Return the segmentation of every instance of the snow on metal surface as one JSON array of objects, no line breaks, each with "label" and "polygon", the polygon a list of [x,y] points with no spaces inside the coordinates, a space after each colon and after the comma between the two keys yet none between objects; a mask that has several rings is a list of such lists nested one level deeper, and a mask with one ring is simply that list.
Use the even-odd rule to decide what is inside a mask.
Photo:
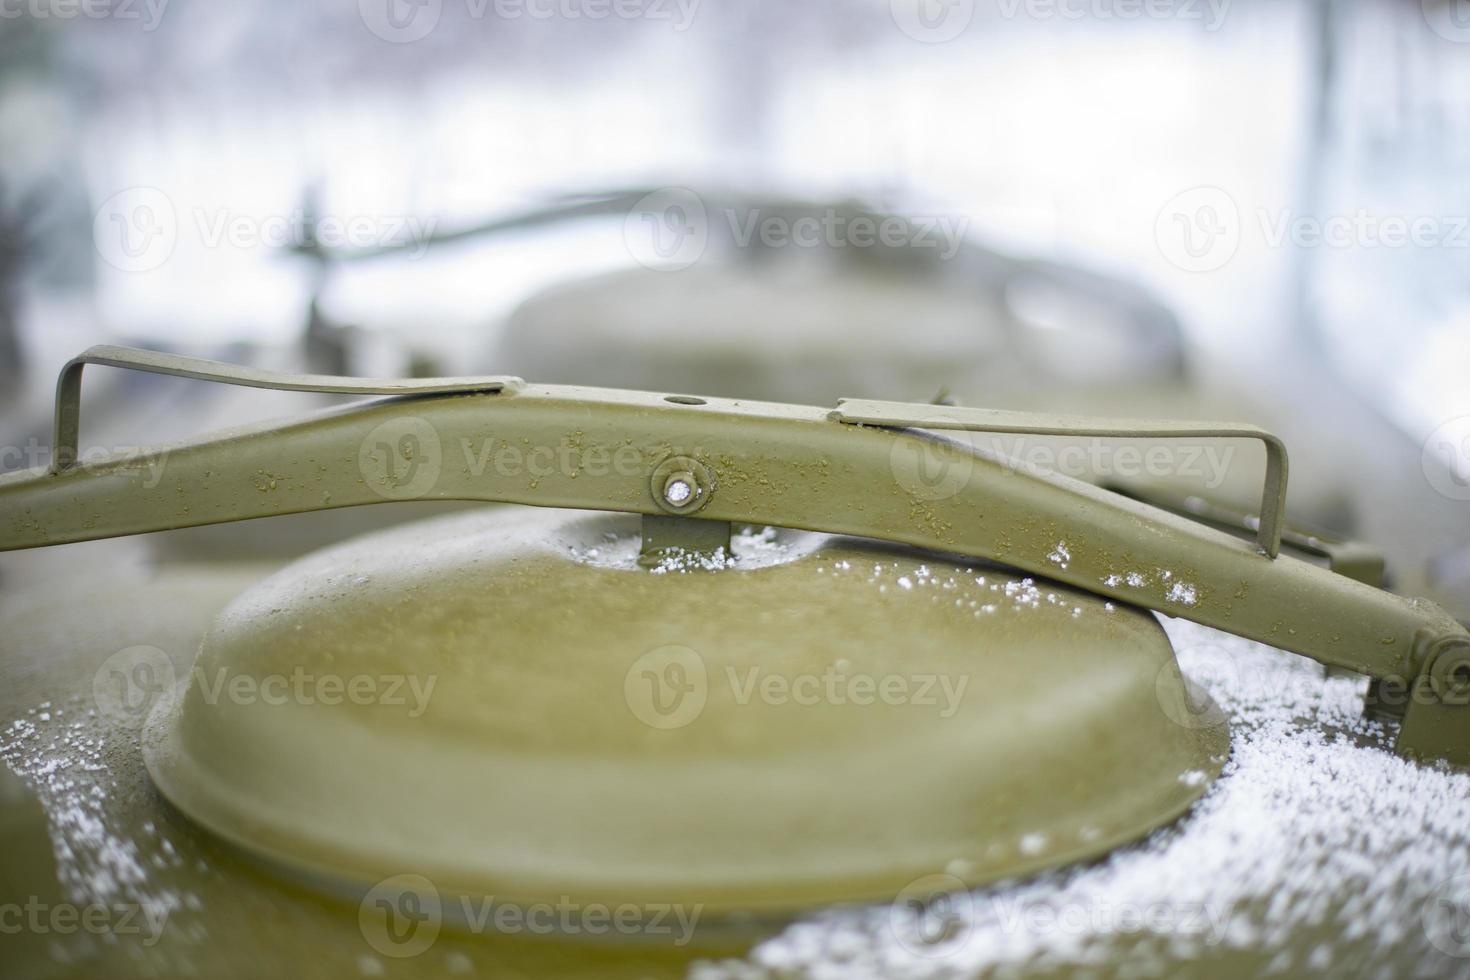
[{"label": "snow on metal surface", "polygon": [[[0,731],[0,759],[32,785],[45,808],[58,882],[79,914],[98,914],[106,928],[57,928],[50,955],[59,964],[71,963],[94,956],[96,944],[117,944],[119,937],[137,940],[145,949],[157,943],[171,915],[182,907],[197,908],[197,898],[161,884],[155,869],[180,866],[183,859],[166,834],[149,822],[142,827],[142,836],[120,829],[112,811],[117,793],[130,791],[119,785],[110,730],[100,723],[95,709],[78,695],[64,704],[41,703]],[[139,952],[131,944],[121,944],[129,955]],[[28,901],[43,904],[41,896],[32,896]]]},{"label": "snow on metal surface", "polygon": [[[779,532],[774,528],[747,528],[735,530],[731,537],[731,546],[728,552],[723,547],[710,554],[671,548],[652,568],[644,569],[654,574],[678,573],[692,571],[716,571],[731,568],[750,570],[786,563],[809,553],[820,540],[818,536]],[[572,547],[569,552],[573,560],[596,567],[638,571],[641,539],[638,533],[620,535],[609,533],[596,547]]]},{"label": "snow on metal surface", "polygon": [[[1189,816],[1094,865],[1064,869],[1025,881],[962,893],[923,908],[902,904],[814,914],[758,946],[744,959],[702,962],[692,972],[698,980],[752,977],[966,977],[1099,970],[1108,975],[1177,976],[1226,963],[1278,976],[1351,974],[1372,977],[1470,975],[1470,937],[1462,919],[1470,905],[1470,775],[1411,763],[1391,754],[1391,730],[1361,715],[1364,678],[1326,677],[1320,667],[1304,659],[1180,620],[1164,619],[1186,677],[1208,690],[1232,726],[1233,754],[1222,777]],[[1181,716],[1182,724],[1218,724],[1219,718]]]},{"label": "snow on metal surface", "polygon": [[[902,904],[814,913],[739,958],[698,963],[692,974],[700,980],[731,977],[875,977],[1002,976],[1073,969],[1174,976],[1224,959],[1275,975],[1342,974],[1376,977],[1470,975],[1470,937],[1461,918],[1470,907],[1470,775],[1410,763],[1390,753],[1392,728],[1362,718],[1363,679],[1329,677],[1310,661],[1186,622],[1164,619],[1186,676],[1208,690],[1232,726],[1233,754],[1223,776],[1186,819],[1095,864],[962,894],[925,910]],[[0,730],[0,757],[35,789],[46,809],[61,884],[77,903],[137,902],[189,922],[202,897],[163,886],[152,869],[181,860],[168,829],[118,820],[118,808],[147,781],[134,757],[81,696],[59,702],[41,702]],[[999,606],[1020,615],[1055,601],[1041,584],[984,569],[936,572],[925,566],[904,572],[916,597],[924,591],[940,602],[979,585],[977,615]],[[878,589],[897,581],[897,565],[817,558],[823,574],[859,575]],[[769,531],[737,535],[736,551],[775,553],[782,547]],[[173,963],[184,973],[190,944],[206,941],[190,927]],[[1187,725],[1218,724],[1219,716],[1183,714],[1175,720]],[[637,538],[619,543],[619,560],[636,561]],[[88,955],[76,947],[61,955]]]}]

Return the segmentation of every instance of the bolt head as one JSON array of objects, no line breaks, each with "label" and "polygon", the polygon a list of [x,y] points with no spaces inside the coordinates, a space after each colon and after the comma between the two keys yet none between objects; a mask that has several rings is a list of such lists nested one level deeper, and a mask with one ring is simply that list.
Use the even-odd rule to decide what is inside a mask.
[{"label": "bolt head", "polygon": [[684,505],[694,493],[694,489],[686,478],[681,475],[672,477],[666,483],[664,490],[665,499],[671,504],[678,506]]},{"label": "bolt head", "polygon": [[708,502],[715,488],[714,475],[707,465],[689,457],[681,456],[670,456],[658,465],[651,475],[649,488],[654,500],[662,510],[668,513],[682,515],[691,514],[703,508]]}]

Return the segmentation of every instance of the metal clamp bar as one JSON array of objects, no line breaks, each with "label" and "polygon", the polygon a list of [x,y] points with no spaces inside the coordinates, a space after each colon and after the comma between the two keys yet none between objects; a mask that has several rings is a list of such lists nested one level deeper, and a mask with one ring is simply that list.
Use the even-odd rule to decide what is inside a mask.
[{"label": "metal clamp bar", "polygon": [[[29,471],[0,474],[0,551],[400,500],[466,500],[666,516],[669,503],[656,495],[654,476],[677,455],[711,468],[711,493],[698,513],[703,521],[780,526],[868,538],[999,562],[1109,597],[1300,653],[1327,665],[1414,685],[1396,745],[1401,753],[1470,766],[1470,698],[1462,682],[1470,669],[1470,634],[1447,613],[1425,600],[1402,598],[1288,556],[1270,560],[1230,535],[1160,509],[1126,506],[1118,495],[1046,474],[1016,471],[999,458],[979,452],[960,492],[920,502],[894,484],[893,450],[928,428],[1120,437],[1242,437],[1267,442],[1266,515],[1257,527],[1267,554],[1279,548],[1287,460],[1278,440],[1254,427],[1033,415],[851,400],[837,410],[713,399],[693,407],[659,394],[549,385],[517,387],[514,397],[483,399],[476,392],[509,388],[510,379],[379,383],[280,376],[164,356],[103,349],[80,357],[67,371],[92,360],[240,383],[299,389],[445,396],[418,400],[388,399],[198,440],[167,449],[168,480],[124,454],[48,476]],[[514,445],[572,458],[541,472],[475,464],[489,451]],[[390,427],[421,434],[409,469],[391,449],[375,452]],[[1053,552],[1062,533],[1072,539],[1068,559],[1059,563]],[[73,447],[77,376],[59,399],[72,407]],[[1122,575],[1132,570],[1167,572],[1188,588],[1176,590],[1159,574]],[[632,451],[632,466],[602,465]]]},{"label": "metal clamp bar", "polygon": [[51,472],[57,474],[75,465],[78,459],[82,379],[85,366],[91,364],[245,387],[319,393],[407,396],[470,393],[497,393],[519,387],[523,382],[519,378],[504,376],[408,379],[379,379],[285,373],[199,358],[109,345],[92,346],[66,364],[58,377]]},{"label": "metal clamp bar", "polygon": [[1271,432],[1249,424],[1194,421],[1104,418],[936,405],[932,406],[864,399],[839,399],[839,406],[829,417],[842,423],[894,428],[911,428],[1043,435],[1159,439],[1177,438],[1242,439],[1260,440],[1266,449],[1266,473],[1257,534],[1257,549],[1268,557],[1277,558],[1281,547],[1288,474],[1288,457],[1284,443]]}]

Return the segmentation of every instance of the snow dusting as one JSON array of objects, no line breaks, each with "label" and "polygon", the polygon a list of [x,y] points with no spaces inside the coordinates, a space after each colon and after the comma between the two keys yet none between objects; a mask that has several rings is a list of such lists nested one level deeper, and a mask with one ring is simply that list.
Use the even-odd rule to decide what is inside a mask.
[{"label": "snow dusting", "polygon": [[701,962],[692,973],[696,978],[901,978],[1018,976],[1029,973],[1152,976],[1219,974],[1223,962],[1247,975],[1470,976],[1470,938],[1463,929],[1470,890],[1470,775],[1409,762],[1391,754],[1392,731],[1361,716],[1363,678],[1328,677],[1311,661],[1180,620],[1165,620],[1186,676],[1209,691],[1229,719],[1234,750],[1222,776],[1186,819],[1094,865],[1057,870],[1023,882],[960,893],[923,911],[886,906],[820,912],[800,921],[739,959]]}]

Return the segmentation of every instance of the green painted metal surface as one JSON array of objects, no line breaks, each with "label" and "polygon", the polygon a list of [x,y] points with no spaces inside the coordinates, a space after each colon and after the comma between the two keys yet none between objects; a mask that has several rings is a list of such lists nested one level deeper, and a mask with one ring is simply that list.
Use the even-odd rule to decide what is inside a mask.
[{"label": "green painted metal surface", "polygon": [[[388,501],[504,501],[548,508],[465,514],[357,540],[250,586],[265,570],[176,569],[158,580],[110,581],[5,603],[0,702],[16,722],[1,740],[9,763],[43,802],[57,865],[10,865],[9,892],[158,904],[172,911],[162,936],[75,934],[6,946],[20,976],[213,975],[242,962],[297,976],[486,974],[627,977],[684,975],[694,960],[741,950],[764,931],[760,918],[675,945],[669,932],[650,945],[525,940],[457,917],[488,884],[531,904],[570,882],[586,903],[709,905],[711,922],[743,908],[778,913],[847,896],[908,900],[1094,854],[1167,821],[1205,788],[1220,758],[1224,729],[1199,722],[1165,641],[1139,607],[1157,609],[1404,686],[1400,752],[1466,762],[1467,634],[1433,604],[1390,594],[1259,546],[1085,484],[1027,471],[917,430],[967,418],[915,405],[863,424],[827,409],[513,383],[467,392],[450,378],[443,389],[157,448],[161,482],[136,456],[0,478],[0,550]],[[1316,918],[1287,934],[1180,950],[1181,975],[1220,976],[1310,962],[1319,944],[1373,941],[1368,951],[1406,976],[1446,950],[1434,896],[1454,893],[1417,871],[1365,893],[1338,871],[1313,871]],[[942,723],[886,705],[874,732],[832,708],[782,716],[782,703],[739,703],[725,677],[792,651],[796,677],[815,673],[836,642],[871,673],[948,672],[985,686]],[[433,668],[449,696],[412,720],[408,705],[208,705],[201,688],[223,669],[256,684],[301,664],[368,676]],[[156,704],[150,735],[90,708],[117,652],[143,644],[164,652],[184,697]],[[693,649],[714,679],[700,715],[678,728],[642,722],[627,684],[685,663]],[[809,529],[782,560],[725,568],[707,558],[733,522]],[[425,896],[402,877],[429,870],[439,910],[426,948],[402,959],[389,931]],[[525,775],[562,809],[458,779],[478,762]],[[35,810],[22,793],[3,810],[7,850],[39,846]],[[640,838],[632,803],[673,783],[691,792],[664,802],[672,819]],[[973,616],[989,584],[1029,596],[1028,574],[1042,602]],[[640,565],[636,518],[565,514],[566,507],[648,516],[655,568]],[[1270,893],[1230,910],[1230,922],[1277,920]],[[1113,936],[1093,964],[1138,964],[1130,936]],[[690,825],[731,823],[713,847],[687,838]],[[488,840],[481,862],[449,859],[454,842]],[[590,782],[606,786],[600,808],[567,801]],[[1362,895],[1378,904],[1412,895],[1414,906],[1369,916]],[[148,787],[144,747],[160,783],[189,821]],[[169,364],[197,375],[230,375],[229,365]],[[903,731],[916,741],[901,759],[882,753]],[[804,818],[782,828],[775,791]],[[1086,973],[1065,957],[1039,973]],[[1029,779],[1015,781],[998,759],[1022,762]],[[570,860],[579,848],[625,862]],[[1375,828],[1412,850],[1391,820]],[[436,761],[421,749],[461,744]],[[451,757],[488,741],[505,748]],[[640,774],[630,758],[664,764]]]},{"label": "green painted metal surface", "polygon": [[[1195,436],[1244,435],[1265,439],[1270,449],[1261,553],[1227,534],[1075,480],[1024,471],[983,450],[952,444],[909,426],[962,427],[981,424],[942,406],[892,410],[878,426],[845,421],[840,410],[589,388],[526,385],[500,379],[498,389],[386,400],[169,448],[164,477],[156,482],[138,456],[0,479],[1,548],[15,548],[403,499],[474,500],[652,514],[697,512],[704,519],[856,535],[994,560],[1125,602],[1166,612],[1413,688],[1399,745],[1406,754],[1470,764],[1470,738],[1449,735],[1470,716],[1470,633],[1428,601],[1403,598],[1279,555],[1279,500],[1285,495],[1285,453],[1268,435],[1240,427],[1194,423]],[[663,494],[671,461],[690,460],[710,486],[674,507]],[[231,366],[172,357],[166,370],[228,379]],[[1085,431],[1178,432],[1177,423],[1099,424]],[[69,368],[58,391],[60,421],[75,398],[75,368]],[[1028,424],[1059,431],[1081,420],[1030,416]],[[92,356],[125,363],[128,352],[109,348]],[[159,355],[147,355],[136,367],[160,371]]]},{"label": "green painted metal surface", "polygon": [[[1101,854],[1178,816],[1206,787],[1228,755],[1228,735],[1166,710],[1189,703],[1167,640],[1152,615],[1002,569],[848,538],[789,533],[762,544],[765,560],[669,560],[651,572],[636,561],[637,521],[567,512],[497,508],[371,534],[296,563],[232,602],[206,636],[180,702],[157,710],[147,746],[150,768],[166,795],[200,823],[266,857],[329,881],[370,883],[411,868],[450,894],[492,895],[521,904],[571,901],[769,914],[849,901],[889,899],[921,876],[948,873],[972,885]],[[363,697],[292,697],[287,682],[331,675],[356,679]],[[233,683],[252,696],[230,698]]]}]

